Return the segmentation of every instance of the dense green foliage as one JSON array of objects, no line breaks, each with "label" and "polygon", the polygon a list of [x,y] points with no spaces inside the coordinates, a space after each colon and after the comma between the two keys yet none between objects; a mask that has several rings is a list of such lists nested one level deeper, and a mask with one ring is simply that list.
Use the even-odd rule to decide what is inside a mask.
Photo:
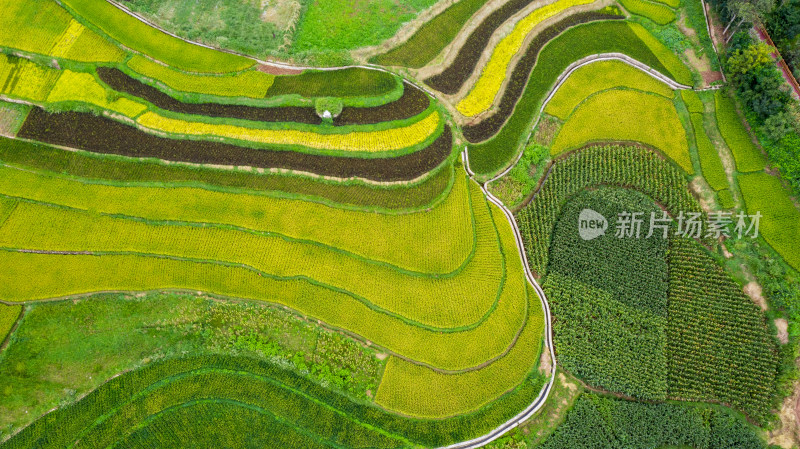
[{"label": "dense green foliage", "polygon": [[611,185],[633,187],[649,196],[675,215],[680,211],[700,211],[700,206],[688,190],[685,174],[673,164],[651,151],[637,147],[607,146],[593,146],[567,155],[556,160],[548,176],[528,206],[517,212],[517,217],[531,269],[543,275],[548,265],[548,256],[553,228],[563,205],[572,195],[584,189],[600,185]]},{"label": "dense green foliage", "polygon": [[[190,406],[199,402],[218,404],[242,403],[262,415],[277,417],[291,428],[299,427],[316,439],[346,447],[395,447],[408,445],[408,440],[430,446],[446,444],[466,439],[486,432],[530,403],[538,392],[542,380],[531,380],[503,397],[500,401],[478,412],[444,420],[413,420],[390,414],[376,407],[353,401],[275,365],[249,358],[212,355],[171,359],[154,363],[112,379],[76,403],[46,415],[5,443],[2,448],[60,447],[79,438],[81,443],[92,447],[105,446],[123,438],[139,424],[147,424],[148,419],[157,421],[160,411],[175,412],[170,407]],[[229,410],[228,420],[241,423],[241,411],[234,412]],[[133,439],[158,437],[145,430]],[[253,423],[248,423],[247,428],[237,429],[247,436]],[[193,427],[199,432],[202,427]]]},{"label": "dense green foliage", "polygon": [[668,403],[646,404],[585,393],[579,398],[574,407],[567,415],[566,422],[539,447],[543,449],[613,449],[623,447],[633,449],[657,449],[663,447],[688,447],[696,449],[764,449],[766,445],[751,426],[740,417],[721,407]]},{"label": "dense green foliage", "polygon": [[307,0],[309,5],[298,26],[294,42],[291,47],[292,53],[297,53],[334,50],[348,50],[377,44],[393,35],[402,24],[414,18],[416,14],[434,4],[436,0],[407,0],[400,2],[389,0],[371,0],[367,1],[347,0]]},{"label": "dense green foliage", "polygon": [[[661,229],[654,228],[651,236],[649,227],[650,217],[662,218],[662,211],[646,196],[633,190],[611,188],[578,192],[562,207],[551,238],[548,272],[568,276],[588,285],[609,293],[613,299],[629,307],[662,317],[667,315],[667,264],[666,260],[667,242]],[[583,209],[592,209],[608,219],[608,227],[603,235],[590,240],[584,240],[579,233],[579,215]],[[622,234],[622,223],[618,216],[624,213],[639,213],[642,221],[630,238]]]},{"label": "dense green foliage", "polygon": [[555,345],[559,362],[564,368],[593,386],[639,398],[653,400],[665,399],[667,390],[665,340],[665,319],[619,301],[607,292],[553,272],[548,275],[544,286],[554,317],[553,328]]},{"label": "dense green foliage", "polygon": [[512,159],[517,150],[527,137],[527,131],[539,110],[541,104],[560,74],[573,62],[586,56],[599,53],[618,52],[626,54],[644,63],[665,74],[671,74],[647,46],[640,40],[626,22],[608,21],[580,25],[565,32],[550,42],[540,53],[537,64],[531,74],[524,92],[518,101],[513,113],[497,135],[484,143],[469,145],[470,168],[477,173],[488,174],[501,169]]},{"label": "dense green foliage", "polygon": [[[554,343],[558,352],[558,360],[568,371],[594,385],[609,390],[644,399],[665,399],[667,390],[666,379],[665,332],[667,305],[667,241],[658,228],[649,236],[648,224],[651,212],[660,219],[662,211],[647,197],[636,191],[613,188],[577,192],[563,207],[554,229],[550,249],[550,261],[545,287],[554,318]],[[579,215],[588,208],[607,218],[608,226],[604,234],[591,240],[584,240],[579,233]],[[617,236],[620,224],[618,213],[640,213],[643,224],[631,237]]]},{"label": "dense green foliage", "polygon": [[424,24],[406,41],[386,53],[374,57],[369,61],[381,65],[420,68],[429,62],[439,54],[455,37],[472,15],[485,4],[488,0],[463,0],[455,3],[429,21]]},{"label": "dense green foliage", "polygon": [[747,414],[751,419],[763,424],[768,420],[775,391],[778,359],[774,340],[767,327],[761,310],[743,293],[741,288],[698,243],[692,240],[680,238],[670,240],[669,263],[669,304],[667,336],[668,374],[668,396],[689,400],[723,402]]}]

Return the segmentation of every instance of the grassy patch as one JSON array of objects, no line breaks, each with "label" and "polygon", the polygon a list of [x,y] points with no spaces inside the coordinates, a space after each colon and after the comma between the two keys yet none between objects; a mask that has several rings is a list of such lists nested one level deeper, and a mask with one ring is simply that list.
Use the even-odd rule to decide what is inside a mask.
[{"label": "grassy patch", "polygon": [[726,188],[721,190],[717,192],[717,199],[721,208],[724,209],[731,209],[735,207],[736,203],[733,197],[731,190]]},{"label": "grassy patch", "polygon": [[178,69],[189,71],[222,73],[239,71],[252,66],[254,62],[246,58],[187,43],[155,29],[120,10],[110,3],[100,0],[65,0],[64,4],[79,17],[96,27],[119,43],[136,51],[154,58]]},{"label": "grassy patch", "polygon": [[800,270],[800,253],[796,252],[797,244],[800,239],[800,212],[778,178],[765,173],[738,175],[737,179],[749,214],[753,215],[757,213],[761,215],[759,232],[770,245],[796,270]]},{"label": "grassy patch", "polygon": [[455,3],[438,15],[424,24],[406,41],[384,54],[373,57],[369,62],[387,66],[401,66],[415,68],[421,68],[439,54],[455,37],[472,15],[476,13],[488,0],[464,0]]},{"label": "grassy patch", "polygon": [[408,0],[400,3],[390,0],[370,0],[366,1],[346,0],[311,0],[299,24],[291,50],[296,53],[330,50],[345,50],[374,45],[394,35],[401,25],[415,17],[417,13],[433,5],[435,0]]},{"label": "grassy patch", "polygon": [[561,129],[555,140],[551,153],[557,155],[567,150],[576,148],[588,143],[600,141],[632,141],[644,143],[659,149],[690,174],[693,170],[689,155],[686,135],[671,100],[658,96],[630,90],[610,90],[592,96],[576,109]]},{"label": "grassy patch", "polygon": [[617,87],[624,87],[658,94],[671,99],[674,93],[668,86],[638,69],[620,61],[611,60],[595,62],[580,68],[573,72],[550,100],[547,105],[544,112],[564,120],[588,97],[597,92]]},{"label": "grassy patch", "polygon": [[662,4],[651,2],[647,0],[619,0],[623,7],[631,13],[647,18],[660,25],[665,25],[673,22],[676,18],[675,12]]},{"label": "grassy patch", "polygon": [[714,191],[720,191],[728,188],[728,182],[727,175],[716,148],[707,135],[704,128],[704,116],[700,113],[691,113],[691,120],[695,135],[702,172],[704,177]]},{"label": "grassy patch", "polygon": [[736,106],[732,99],[721,91],[716,91],[715,98],[717,123],[721,134],[733,154],[736,164],[737,171],[742,172],[754,172],[763,170],[765,167],[765,160],[759,148],[753,143],[752,138],[745,128],[740,117],[736,111]]}]

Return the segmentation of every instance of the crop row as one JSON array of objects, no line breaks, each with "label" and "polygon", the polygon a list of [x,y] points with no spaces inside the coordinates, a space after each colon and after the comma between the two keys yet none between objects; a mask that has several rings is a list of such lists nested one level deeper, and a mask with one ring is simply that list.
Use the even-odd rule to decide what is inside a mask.
[{"label": "crop row", "polygon": [[706,133],[704,123],[704,117],[702,113],[691,113],[691,120],[694,131],[697,147],[698,154],[700,161],[703,176],[709,184],[713,190],[718,191],[725,189],[729,186],[726,172],[716,148]]},{"label": "crop row", "polygon": [[[470,187],[479,239],[474,255],[465,260],[451,260],[459,270],[451,275],[434,276],[400,272],[352,253],[361,241],[370,244],[379,240],[369,235],[398,236],[384,239],[388,246],[384,250],[396,256],[426,252],[449,257],[470,249],[453,247],[472,243],[466,236],[453,242],[437,236],[438,244],[428,244],[434,234],[420,236],[420,241],[406,242],[400,236],[413,234],[427,222],[414,225],[414,218],[436,218],[447,204],[419,217],[401,215],[395,220],[402,230],[384,224],[387,219],[351,211],[336,214],[326,208],[300,202],[257,198],[261,213],[274,218],[271,226],[264,218],[248,220],[260,226],[259,233],[233,230],[221,225],[212,225],[201,215],[180,214],[196,222],[182,225],[167,221],[170,215],[125,203],[128,194],[145,195],[155,203],[157,198],[149,195],[171,195],[176,206],[190,198],[198,209],[210,207],[205,202],[216,199],[230,208],[239,225],[254,225],[238,217],[252,213],[242,208],[236,195],[203,195],[198,190],[165,192],[144,188],[110,189],[91,186],[55,199],[60,206],[99,208],[104,213],[147,218],[146,222],[107,218],[84,212],[26,204],[3,229],[3,241],[5,246],[68,251],[100,251],[99,256],[5,254],[3,261],[16,267],[6,272],[4,299],[53,297],[97,290],[149,290],[166,286],[209,291],[228,296],[245,297],[282,303],[334,325],[351,331],[408,357],[453,369],[477,365],[505,351],[524,321],[524,294],[502,286],[525,280],[518,259],[516,271],[505,274],[502,254],[514,246],[513,236],[502,241],[503,250],[498,249],[496,237],[490,243],[485,236],[495,225],[477,186]],[[489,308],[486,318],[479,315],[477,324],[445,333],[413,325],[408,318],[379,309],[369,301],[394,309],[387,301],[393,297],[409,302],[409,317],[440,322],[469,319],[467,312],[477,306]],[[295,210],[295,217],[313,217],[303,221],[312,232],[302,229],[286,229],[280,222],[281,203]],[[363,229],[354,235],[333,235],[325,225],[342,215],[351,221],[340,220],[340,229]],[[461,293],[446,291],[425,301],[427,286],[435,289],[456,283],[464,283]],[[30,195],[31,189],[4,187],[3,193],[42,199],[43,194]],[[319,241],[351,250],[349,254],[296,238],[315,236]],[[37,283],[15,283],[10,280],[24,278],[31,267],[37,267]],[[84,276],[60,280],[60,273],[69,266]],[[53,237],[27,231],[33,222],[45,227]],[[463,196],[466,185],[463,177],[455,192]],[[390,278],[396,280],[371,292],[369,285],[385,284]],[[380,248],[370,248],[372,257],[381,257]],[[492,285],[495,291],[480,292],[483,284]],[[368,273],[367,278],[353,278],[353,273]],[[395,296],[400,290],[410,290],[410,294]],[[92,205],[102,197],[104,206]],[[423,268],[422,260],[413,261]],[[262,207],[272,205],[268,213]]]},{"label": "crop row", "polygon": [[577,26],[550,41],[542,51],[537,64],[527,81],[527,86],[518,101],[510,99],[512,106],[507,109],[508,115],[496,115],[483,120],[474,127],[464,127],[465,136],[472,142],[487,141],[480,144],[470,145],[469,150],[471,168],[477,173],[490,174],[502,169],[511,161],[520,145],[522,145],[545,97],[550,91],[558,78],[570,64],[585,57],[602,53],[623,53],[666,75],[680,80],[691,75],[681,61],[638,24],[615,21],[605,21]]},{"label": "crop row", "polygon": [[640,308],[628,306],[605,290],[595,288],[555,271],[548,274],[544,287],[551,306],[554,319],[553,326],[553,336],[559,362],[566,369],[591,385],[642,399],[664,400],[667,393],[667,358],[665,349],[666,319],[652,314]]},{"label": "crop row", "polygon": [[154,158],[171,161],[234,166],[244,166],[286,169],[342,178],[356,177],[379,181],[395,181],[415,179],[441,165],[452,153],[452,135],[448,126],[431,144],[410,154],[389,158],[338,157],[308,154],[295,151],[255,149],[214,141],[201,141],[183,140],[160,137],[107,118],[83,112],[50,113],[38,108],[33,108],[18,134],[18,137],[100,153],[141,158]]},{"label": "crop row", "polygon": [[508,118],[512,116],[515,106],[522,95],[531,73],[535,66],[540,52],[551,40],[555,39],[558,35],[572,27],[580,24],[603,20],[623,19],[623,17],[611,15],[600,12],[585,12],[571,15],[548,27],[538,32],[514,67],[497,108],[496,112],[484,118],[477,124],[465,126],[463,130],[465,138],[470,142],[474,143],[486,140],[499,131]]},{"label": "crop row", "polygon": [[557,134],[550,152],[554,155],[594,142],[624,141],[639,142],[659,149],[688,173],[694,173],[690,157],[686,131],[682,124],[672,101],[659,95],[654,95],[632,90],[613,89],[592,95],[576,109]]},{"label": "crop row", "polygon": [[[205,223],[247,230],[265,234],[278,233],[294,239],[312,241],[413,272],[445,274],[458,269],[470,258],[475,249],[475,225],[471,203],[473,197],[482,200],[477,187],[467,182],[463,174],[457,177],[447,197],[430,210],[407,214],[386,214],[332,207],[314,202],[257,192],[228,192],[190,186],[153,184],[122,186],[100,182],[89,183],[54,174],[40,174],[0,165],[0,194],[82,210],[92,210],[113,216],[138,217],[149,221]],[[430,252],[430,244],[447,250]],[[289,215],[296,218],[290,224],[284,220]],[[389,239],[384,236],[404,236],[404,239]],[[354,228],[357,232],[340,232]]]},{"label": "crop row", "polygon": [[733,99],[721,91],[716,91],[715,98],[716,115],[719,131],[733,155],[736,165],[736,170],[740,172],[755,172],[763,170],[765,166],[765,159],[758,147],[753,143],[753,139],[744,126],[736,110],[736,106]]},{"label": "crop row", "polygon": [[529,204],[517,213],[517,217],[531,269],[541,274],[545,273],[548,265],[551,236],[562,206],[570,196],[586,188],[601,185],[611,185],[635,188],[661,204],[673,215],[681,211],[701,211],[700,206],[689,191],[684,173],[671,163],[647,149],[628,146],[592,146],[575,152],[555,161],[548,176]]},{"label": "crop row", "polygon": [[[47,251],[152,254],[196,260],[209,260],[250,267],[278,279],[312,279],[315,285],[333,289],[367,301],[369,306],[426,326],[446,328],[464,327],[480,321],[493,306],[504,275],[504,264],[491,218],[476,213],[476,250],[462,267],[444,276],[399,271],[394,267],[381,265],[338,249],[299,239],[291,239],[277,232],[273,235],[262,235],[234,230],[158,222],[150,223],[98,216],[89,212],[67,211],[47,205],[22,203],[0,230],[0,246]],[[38,226],[40,231],[36,233],[25,232],[33,226]],[[486,210],[486,205],[475,204],[477,211]],[[224,247],[213,243],[225,242]]]},{"label": "crop row", "polygon": [[[261,107],[242,105],[231,105],[216,103],[189,103],[178,100],[129,76],[118,69],[101,67],[96,70],[100,79],[116,91],[124,92],[147,101],[162,109],[180,113],[201,115],[213,117],[223,117],[266,122],[293,122],[320,125],[322,121],[314,107],[302,106]],[[370,108],[344,107],[339,115],[333,118],[334,125],[347,125],[370,124],[407,119],[422,113],[429,107],[430,101],[426,94],[409,83],[403,83],[403,96],[397,100],[383,105]]]},{"label": "crop row", "polygon": [[589,97],[596,93],[613,88],[621,88],[633,89],[656,94],[672,99],[673,91],[665,84],[642,71],[623,62],[615,60],[604,60],[591,63],[575,70],[564,82],[549,100],[544,112],[563,120],[567,120],[574,110]]},{"label": "crop row", "polygon": [[386,53],[371,58],[369,62],[387,66],[401,66],[415,68],[420,68],[435,58],[457,35],[473,14],[475,14],[488,0],[465,0],[454,3],[441,13],[424,24],[406,41]]},{"label": "crop row", "polygon": [[1,0],[0,9],[4,12],[0,20],[0,46],[45,55],[59,57],[82,62],[121,62],[125,55],[119,48],[77,21],[57,3],[49,0],[33,0],[22,3],[14,0]]},{"label": "crop row", "polygon": [[435,89],[446,94],[454,94],[458,92],[476,68],[478,61],[485,50],[492,36],[507,20],[530,4],[530,0],[510,0],[487,16],[473,32],[468,37],[452,62],[444,71],[423,81]]},{"label": "crop row", "polygon": [[518,22],[510,33],[503,38],[492,50],[490,57],[476,82],[467,95],[456,106],[457,110],[466,117],[473,117],[486,111],[491,107],[500,91],[513,58],[520,50],[527,36],[542,22],[570,8],[581,5],[591,4],[594,0],[559,0],[535,10]]},{"label": "crop row", "polygon": [[[260,421],[264,415],[284,416],[296,414],[300,429],[315,429],[317,435],[325,440],[338,441],[346,447],[365,447],[381,441],[382,447],[400,447],[412,442],[429,446],[438,446],[472,438],[493,428],[529,404],[538,393],[537,386],[529,382],[481,411],[445,420],[423,420],[403,418],[370,405],[356,403],[290,372],[267,363],[241,357],[206,356],[170,360],[157,362],[113,379],[73,405],[52,412],[25,429],[6,443],[8,448],[61,447],[66,442],[73,443],[82,430],[88,430],[93,422],[111,411],[110,420],[118,420],[137,410],[136,404],[152,403],[155,408],[136,421],[124,423],[117,427],[93,427],[94,438],[106,438],[111,442],[129,443],[134,447],[141,442],[173,441],[160,430],[159,421],[180,411],[156,405],[155,401],[178,402],[191,406],[193,401],[209,399],[211,403],[225,404],[224,397],[234,398],[227,403],[258,401],[263,406],[256,409],[257,414],[239,410],[230,415],[220,415],[221,422],[239,426],[209,433],[202,425],[210,425],[204,414],[192,413],[187,417],[185,431],[195,431],[191,441],[214,437],[207,434],[229,435],[229,431],[237,431],[239,439],[249,437],[256,441],[263,435],[278,438],[294,437],[313,445],[316,440],[301,438],[291,424],[279,427],[286,435],[278,435],[270,420]],[[204,395],[198,388],[201,379],[214,381],[216,395]],[[256,426],[247,417],[270,426],[266,428]],[[254,387],[262,387],[255,398],[250,398]],[[177,380],[183,389],[168,386]],[[247,431],[252,428],[259,428],[259,435]],[[171,429],[180,435],[184,435],[180,429]],[[130,402],[135,397],[144,402]]]},{"label": "crop row", "polygon": [[760,310],[742,291],[740,286],[722,270],[700,245],[690,239],[678,238],[670,241],[669,264],[670,294],[667,348],[669,360],[669,396],[690,400],[723,402],[746,413],[754,420],[764,423],[769,415],[775,390],[778,361],[777,350]]},{"label": "crop row", "polygon": [[156,161],[102,156],[80,151],[67,151],[44,144],[0,137],[0,162],[39,171],[68,174],[80,178],[123,183],[140,182],[174,186],[187,184],[278,193],[287,196],[298,196],[314,200],[369,209],[390,210],[418,210],[431,205],[444,197],[454,181],[454,169],[452,163],[442,167],[419,184],[392,186],[384,188],[360,183],[332,182],[305,176],[276,173],[258,173],[248,170],[217,169],[164,163]]},{"label": "crop row", "polygon": [[693,404],[668,403],[641,403],[587,393],[580,396],[575,405],[567,414],[566,419],[539,448],[544,449],[570,449],[579,448],[612,449],[621,447],[640,449],[656,447],[691,447],[697,449],[720,449],[724,448],[751,449],[766,449],[766,445],[755,430],[743,418],[723,407]]},{"label": "crop row", "polygon": [[662,4],[652,2],[648,0],[621,0],[620,2],[625,9],[634,14],[647,18],[660,25],[666,25],[672,22],[676,19],[676,12]]}]

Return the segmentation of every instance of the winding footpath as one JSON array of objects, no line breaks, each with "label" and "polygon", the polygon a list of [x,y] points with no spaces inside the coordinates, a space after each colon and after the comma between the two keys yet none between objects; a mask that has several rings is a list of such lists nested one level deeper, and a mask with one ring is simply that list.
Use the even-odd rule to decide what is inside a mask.
[{"label": "winding footpath", "polygon": [[[552,337],[551,315],[550,308],[543,290],[537,282],[529,268],[520,231],[512,214],[501,201],[491,194],[486,188],[485,184],[481,184],[481,189],[488,200],[502,210],[514,233],[519,253],[527,280],[533,286],[541,302],[545,317],[545,341],[551,360],[551,373],[549,381],[545,384],[537,398],[527,407],[515,416],[486,434],[470,440],[442,447],[439,449],[468,449],[481,447],[501,437],[507,432],[517,427],[529,419],[545,404],[553,386],[557,366],[555,356]],[[469,167],[468,154],[466,148],[462,153],[462,160],[466,171],[473,180],[475,175]],[[488,181],[493,181],[504,175],[503,173]]]}]

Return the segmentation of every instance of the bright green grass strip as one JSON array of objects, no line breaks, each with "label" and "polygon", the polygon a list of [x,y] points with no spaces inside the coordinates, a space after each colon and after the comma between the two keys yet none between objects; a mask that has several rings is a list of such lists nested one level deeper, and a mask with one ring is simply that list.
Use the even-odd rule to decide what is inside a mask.
[{"label": "bright green grass strip", "polygon": [[698,94],[692,90],[684,89],[680,91],[681,97],[686,105],[687,108],[690,113],[697,113],[702,114],[705,110],[704,106]]},{"label": "bright green grass strip", "polygon": [[742,172],[754,172],[763,170],[766,165],[764,157],[759,149],[755,146],[750,135],[745,128],[740,117],[736,111],[736,107],[732,99],[718,90],[715,95],[715,99],[717,123],[721,134],[727,145],[733,154],[737,171]]},{"label": "bright green grass strip", "polygon": [[668,86],[643,72],[621,61],[611,60],[592,63],[582,67],[573,72],[548,103],[544,112],[564,120],[568,117],[579,104],[594,93],[617,87],[625,87],[658,94],[668,98],[672,98],[673,92]]},{"label": "bright green grass strip", "polygon": [[693,85],[693,80],[691,72],[687,66],[682,62],[674,52],[663,44],[657,39],[641,25],[637,23],[630,23],[630,27],[634,32],[652,51],[667,70],[677,82],[689,86]]},{"label": "bright green grass strip", "polygon": [[698,113],[691,113],[691,120],[696,140],[703,176],[714,191],[719,191],[725,189],[729,186],[726,172],[720,158],[717,150],[707,135],[704,128],[704,118],[702,114]]},{"label": "bright green grass strip", "polygon": [[619,0],[623,7],[631,13],[647,18],[660,25],[665,25],[673,22],[676,18],[675,12],[671,9],[661,4],[652,2],[645,0]]},{"label": "bright green grass strip", "polygon": [[502,169],[511,161],[527,136],[531,125],[544,99],[552,88],[560,74],[573,62],[584,57],[600,53],[620,52],[646,64],[664,74],[675,78],[654,54],[652,50],[639,39],[626,21],[608,21],[591,23],[574,27],[554,39],[542,50],[523,94],[516,106],[513,114],[496,136],[486,142],[469,146],[469,154],[470,168],[478,174],[490,174]]},{"label": "bright green grass strip", "polygon": [[418,13],[434,4],[437,0],[406,0],[399,2],[392,0],[314,0],[308,2],[295,34],[295,41],[291,49],[293,53],[338,50],[346,50],[375,45],[393,36],[402,24],[414,18]]},{"label": "bright green grass strip", "polygon": [[162,65],[140,55],[135,55],[126,63],[132,70],[146,77],[162,83],[170,88],[178,91],[228,97],[264,98],[275,77],[257,70],[251,70],[231,75],[221,76],[192,74],[179,71]]},{"label": "bright green grass strip", "polygon": [[101,30],[119,43],[138,52],[152,57],[176,68],[187,71],[223,73],[239,71],[252,66],[254,62],[246,58],[187,43],[164,33],[132,17],[105,0],[64,0],[64,4],[77,15]]},{"label": "bright green grass strip", "polygon": [[797,250],[797,246],[800,241],[800,212],[794,204],[788,193],[782,185],[779,179],[766,173],[740,174],[737,178],[747,210],[750,215],[761,213],[760,226],[760,234],[795,270],[800,270],[800,254]]},{"label": "bright green grass strip", "polygon": [[717,192],[717,198],[721,208],[724,209],[732,209],[736,204],[732,194],[731,190],[726,188],[721,190]]},{"label": "bright green grass strip", "polygon": [[554,156],[592,142],[613,141],[631,141],[644,143],[662,151],[688,173],[693,173],[686,135],[671,100],[658,96],[630,90],[610,90],[592,96],[579,106],[559,132],[550,151]]},{"label": "bright green grass strip", "polygon": [[463,0],[455,3],[438,15],[423,25],[406,41],[386,53],[372,58],[370,62],[387,66],[401,66],[415,68],[421,68],[432,60],[453,40],[469,19],[476,12],[485,4],[488,0]]},{"label": "bright green grass strip", "polygon": [[416,417],[439,418],[458,415],[478,408],[498,398],[522,383],[538,362],[541,350],[544,325],[544,318],[541,306],[532,289],[527,288],[529,301],[527,323],[511,351],[502,358],[478,370],[452,375],[444,374],[392,357],[389,361],[376,396],[376,403],[389,410]]},{"label": "bright green grass strip", "polygon": [[0,343],[2,343],[7,337],[19,316],[22,311],[22,305],[10,305],[0,304]]},{"label": "bright green grass strip", "polygon": [[8,47],[40,54],[47,54],[68,26],[72,18],[69,13],[52,0],[0,0],[0,46]]},{"label": "bright green grass strip", "polygon": [[[399,215],[380,214],[340,209],[301,200],[278,198],[255,194],[218,192],[192,187],[126,187],[86,183],[74,180],[0,167],[0,193],[87,210],[161,220],[218,223],[266,232],[275,231],[294,238],[302,238],[350,251],[368,259],[382,261],[413,271],[448,273],[459,267],[472,251],[474,243],[467,182],[462,172],[447,198],[430,211]],[[401,241],[386,236],[402,236]]]}]

